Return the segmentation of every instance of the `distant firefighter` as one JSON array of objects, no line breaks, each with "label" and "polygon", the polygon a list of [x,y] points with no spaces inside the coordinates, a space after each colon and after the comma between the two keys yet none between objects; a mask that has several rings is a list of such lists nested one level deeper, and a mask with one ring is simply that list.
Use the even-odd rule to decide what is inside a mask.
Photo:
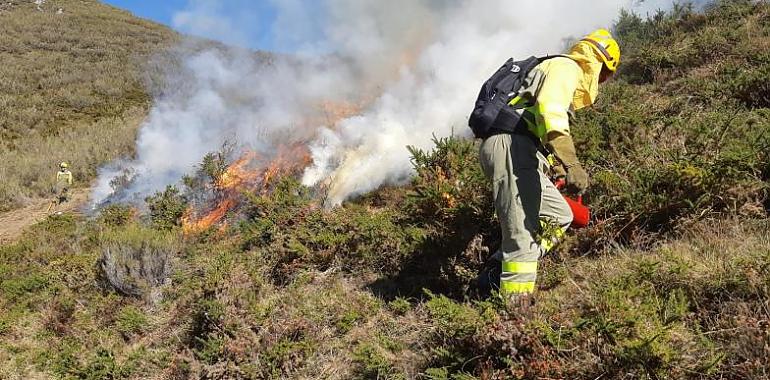
[{"label": "distant firefighter", "polygon": [[57,206],[67,202],[69,199],[69,190],[73,183],[73,175],[69,169],[69,165],[65,162],[61,162],[59,166],[60,168],[56,175],[56,182],[54,191],[56,195],[56,199],[52,201],[52,206],[48,208],[50,212],[51,207]]}]

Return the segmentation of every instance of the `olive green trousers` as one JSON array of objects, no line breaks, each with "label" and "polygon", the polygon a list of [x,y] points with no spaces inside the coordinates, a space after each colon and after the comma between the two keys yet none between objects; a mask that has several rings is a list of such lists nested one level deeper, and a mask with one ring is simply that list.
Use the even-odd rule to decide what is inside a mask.
[{"label": "olive green trousers", "polygon": [[[549,165],[535,143],[527,136],[516,134],[498,134],[485,139],[480,148],[480,161],[484,174],[491,180],[496,213],[500,222],[502,234],[501,248],[497,255],[502,262],[502,272],[499,291],[504,294],[515,294],[530,293],[534,291],[537,274],[538,259],[550,249],[556,239],[560,238],[572,222],[573,216],[571,209],[558,190],[546,175]],[[545,229],[551,229],[549,236],[542,236]]]}]

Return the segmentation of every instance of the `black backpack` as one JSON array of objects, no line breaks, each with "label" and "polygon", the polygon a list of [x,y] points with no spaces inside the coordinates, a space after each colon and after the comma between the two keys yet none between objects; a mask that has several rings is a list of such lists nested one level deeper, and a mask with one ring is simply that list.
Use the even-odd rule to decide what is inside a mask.
[{"label": "black backpack", "polygon": [[521,118],[521,113],[516,112],[516,108],[508,106],[509,102],[518,95],[518,92],[521,88],[526,77],[532,69],[545,60],[553,57],[540,58],[533,56],[521,61],[515,61],[511,58],[484,83],[476,100],[474,109],[469,118],[469,126],[477,138],[485,138],[501,132],[513,132],[515,127]]}]

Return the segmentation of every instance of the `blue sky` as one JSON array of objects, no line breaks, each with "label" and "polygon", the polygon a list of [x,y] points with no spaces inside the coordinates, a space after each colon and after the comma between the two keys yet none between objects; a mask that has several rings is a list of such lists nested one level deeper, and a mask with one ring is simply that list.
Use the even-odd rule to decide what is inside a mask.
[{"label": "blue sky", "polygon": [[167,25],[171,25],[171,19],[173,13],[182,9],[186,6],[188,0],[166,0],[162,1],[134,0],[105,0],[104,2],[111,5],[128,10],[140,17],[150,19]]},{"label": "blue sky", "polygon": [[292,46],[274,33],[277,15],[276,5],[282,0],[165,0],[161,1],[147,0],[102,0],[106,3],[129,11],[137,16],[155,21],[169,26],[181,32],[209,38],[232,44],[263,50],[291,50]]}]

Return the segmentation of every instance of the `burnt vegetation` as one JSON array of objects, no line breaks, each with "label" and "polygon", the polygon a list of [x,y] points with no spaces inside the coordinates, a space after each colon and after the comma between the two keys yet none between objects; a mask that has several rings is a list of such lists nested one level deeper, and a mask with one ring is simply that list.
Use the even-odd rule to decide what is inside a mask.
[{"label": "burnt vegetation", "polygon": [[[0,249],[0,378],[51,376],[90,379],[188,378],[537,379],[755,379],[768,378],[770,341],[770,241],[768,237],[770,114],[767,85],[770,81],[770,4],[751,1],[718,1],[699,13],[686,5],[646,18],[623,12],[615,28],[624,50],[624,63],[615,79],[603,88],[599,105],[578,115],[574,132],[581,157],[592,174],[593,186],[586,198],[596,216],[590,227],[572,234],[541,266],[534,306],[524,310],[508,309],[499,299],[478,297],[475,280],[489,253],[497,249],[499,234],[485,180],[479,169],[475,142],[456,137],[438,138],[432,151],[410,150],[416,175],[408,186],[382,189],[328,211],[319,205],[319,197],[291,176],[271,177],[268,192],[244,192],[238,212],[227,215],[227,226],[184,234],[182,219],[196,188],[205,188],[200,178],[147,199],[149,216],[115,204],[90,221],[66,215],[37,224],[21,240]],[[212,183],[227,169],[215,153],[199,166]]]}]

